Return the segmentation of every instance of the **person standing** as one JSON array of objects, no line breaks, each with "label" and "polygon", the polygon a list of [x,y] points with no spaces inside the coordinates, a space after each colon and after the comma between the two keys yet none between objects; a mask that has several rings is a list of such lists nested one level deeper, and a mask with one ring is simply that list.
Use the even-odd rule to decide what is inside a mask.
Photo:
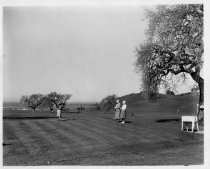
[{"label": "person standing", "polygon": [[123,101],[123,104],[121,108],[120,119],[123,121],[120,123],[125,124],[126,114],[127,104],[126,106],[126,101]]},{"label": "person standing", "polygon": [[61,117],[63,106],[64,108],[64,104],[62,103],[61,102],[58,106],[57,111],[57,116],[59,119],[60,121],[62,117],[62,115]]},{"label": "person standing", "polygon": [[117,120],[121,119],[120,118],[120,104],[119,100],[116,100],[116,104],[117,103],[114,108],[115,108],[115,115],[114,119]]},{"label": "person standing", "polygon": [[61,118],[61,106],[59,105],[57,109],[57,116],[60,121]]}]

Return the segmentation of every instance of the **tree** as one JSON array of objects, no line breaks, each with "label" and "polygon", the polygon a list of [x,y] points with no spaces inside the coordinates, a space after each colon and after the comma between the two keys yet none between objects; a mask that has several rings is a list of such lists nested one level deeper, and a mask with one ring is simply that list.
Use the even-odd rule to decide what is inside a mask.
[{"label": "tree", "polygon": [[200,76],[200,72],[203,64],[203,60],[202,58],[204,50],[203,43],[203,4],[189,4],[187,5],[159,6],[154,10],[147,10],[146,14],[149,25],[146,34],[148,39],[142,44],[136,48],[136,57],[137,57],[135,65],[136,71],[141,74],[143,82],[143,88],[149,95],[157,92],[161,84],[167,83],[166,78],[168,76],[175,76],[181,74],[183,78],[187,74],[191,75],[192,79],[198,84],[200,91],[199,104],[203,106],[204,100],[204,79]]},{"label": "tree", "polygon": [[169,90],[167,90],[166,93],[168,95],[173,95],[174,96],[175,95],[173,91]]},{"label": "tree", "polygon": [[68,100],[73,96],[70,94],[59,94],[55,92],[50,92],[52,93],[48,94],[48,99],[53,103],[54,103],[57,108],[59,108],[60,105],[62,105],[62,109],[65,105],[67,100]]},{"label": "tree", "polygon": [[95,104],[96,110],[100,110],[101,109],[100,104],[97,103]]},{"label": "tree", "polygon": [[48,96],[49,95],[47,95],[43,97],[42,102],[42,106],[50,109],[51,112],[53,112],[54,106],[54,104]]},{"label": "tree", "polygon": [[100,101],[100,106],[103,110],[108,111],[113,108],[114,108],[114,107],[116,103],[117,96],[114,94],[113,95],[109,95],[102,99],[101,103]]},{"label": "tree", "polygon": [[20,100],[21,104],[25,105],[30,108],[34,111],[36,111],[37,108],[42,104],[43,96],[42,94],[33,94],[29,96],[22,96]]}]

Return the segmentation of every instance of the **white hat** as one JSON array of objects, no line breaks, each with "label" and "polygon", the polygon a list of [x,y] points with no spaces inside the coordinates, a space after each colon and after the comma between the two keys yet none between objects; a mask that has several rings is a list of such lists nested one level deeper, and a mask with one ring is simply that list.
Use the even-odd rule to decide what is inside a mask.
[{"label": "white hat", "polygon": [[124,99],[123,103],[125,104],[126,102]]}]

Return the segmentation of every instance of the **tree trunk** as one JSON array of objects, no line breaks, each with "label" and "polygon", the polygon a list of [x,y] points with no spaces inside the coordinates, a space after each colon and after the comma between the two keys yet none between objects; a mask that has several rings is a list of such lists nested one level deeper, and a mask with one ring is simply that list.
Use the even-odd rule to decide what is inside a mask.
[{"label": "tree trunk", "polygon": [[200,121],[204,119],[204,109],[200,109],[200,106],[203,105],[204,105],[204,81],[202,78],[201,81],[200,79],[198,83],[199,85],[199,89],[200,93],[199,100],[199,106],[198,117],[199,122]]},{"label": "tree trunk", "polygon": [[36,107],[31,106],[27,106],[33,110],[34,113],[36,109]]},{"label": "tree trunk", "polygon": [[50,112],[53,113],[53,107],[50,107]]},{"label": "tree trunk", "polygon": [[199,105],[204,105],[204,80],[202,79],[198,82],[200,94],[199,99]]},{"label": "tree trunk", "polygon": [[[194,74],[191,74],[191,75],[193,79],[194,80],[198,83],[199,87],[199,94],[200,92],[199,99],[199,107],[202,106],[200,105],[204,105],[204,79],[198,75]],[[200,113],[202,113],[199,111],[203,111],[205,110],[200,110],[200,107],[199,110],[198,115],[198,119],[201,120],[205,117],[200,117]]]},{"label": "tree trunk", "polygon": [[200,94],[199,99],[199,105],[204,105],[204,79],[195,73],[192,73],[191,76],[195,82],[196,81],[198,83],[199,87]]}]

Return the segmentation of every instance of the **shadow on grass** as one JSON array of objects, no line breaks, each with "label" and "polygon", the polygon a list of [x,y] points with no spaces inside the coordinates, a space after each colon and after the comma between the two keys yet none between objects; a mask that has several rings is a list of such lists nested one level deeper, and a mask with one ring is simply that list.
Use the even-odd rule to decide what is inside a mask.
[{"label": "shadow on grass", "polygon": [[178,118],[174,119],[161,119],[154,121],[159,123],[168,122],[180,122],[182,120],[180,119],[176,119]]},{"label": "shadow on grass", "polygon": [[9,143],[4,143],[1,145],[5,146],[12,145]]}]

